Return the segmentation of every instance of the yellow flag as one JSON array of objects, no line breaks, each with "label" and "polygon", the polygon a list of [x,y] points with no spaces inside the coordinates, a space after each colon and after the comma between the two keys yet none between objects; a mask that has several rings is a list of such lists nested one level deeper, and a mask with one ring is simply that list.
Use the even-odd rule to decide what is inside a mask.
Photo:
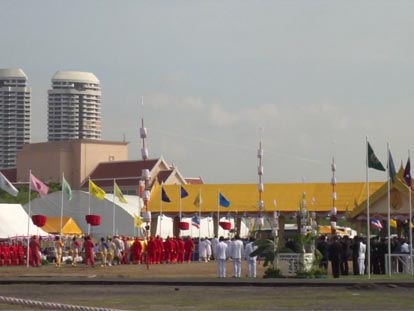
[{"label": "yellow flag", "polygon": [[139,216],[134,214],[134,226],[137,227],[141,227],[144,222],[143,223],[142,217]]},{"label": "yellow flag", "polygon": [[393,219],[390,219],[390,227],[397,228],[397,221]]},{"label": "yellow flag", "polygon": [[128,202],[123,195],[121,190],[117,184],[118,183],[114,182],[114,192],[115,196],[119,199],[120,202],[124,203],[128,203]]},{"label": "yellow flag", "polygon": [[101,200],[103,200],[105,195],[105,191],[98,186],[93,182],[90,179],[89,182],[89,191],[90,195],[92,195]]},{"label": "yellow flag", "polygon": [[195,199],[193,203],[196,207],[200,207],[202,203],[202,198],[200,192]]}]

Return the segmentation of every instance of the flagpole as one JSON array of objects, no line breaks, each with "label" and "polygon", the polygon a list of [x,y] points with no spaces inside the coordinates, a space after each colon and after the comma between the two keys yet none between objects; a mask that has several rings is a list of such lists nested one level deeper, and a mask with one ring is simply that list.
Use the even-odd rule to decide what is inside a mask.
[{"label": "flagpole", "polygon": [[217,198],[217,238],[219,238],[219,234],[220,220],[220,210],[219,197],[220,189],[218,189]]},{"label": "flagpole", "polygon": [[[409,190],[409,230],[410,250],[410,265],[411,275],[414,275],[413,268],[413,252],[412,248],[413,244],[412,227],[412,201],[411,194],[412,196],[411,189],[411,164],[410,166],[410,170],[409,174],[410,182],[408,186]],[[410,162],[410,150],[408,150],[408,158]]]},{"label": "flagpole", "polygon": [[367,244],[367,270],[369,280],[371,277],[370,269],[371,267],[371,258],[370,253],[371,249],[370,240],[370,194],[369,179],[368,158],[368,138],[366,135],[366,174],[367,194]]},{"label": "flagpole", "polygon": [[159,225],[160,223],[159,227],[160,231],[159,232],[160,237],[162,238],[162,230],[163,214],[163,205],[162,194],[163,186],[161,183],[160,199],[160,218]]},{"label": "flagpole", "polygon": [[112,229],[113,236],[116,234],[115,229],[115,179],[113,179],[113,212],[112,223],[113,231]]},{"label": "flagpole", "polygon": [[199,231],[199,242],[201,238],[201,207],[202,203],[201,192],[201,187],[199,190],[199,205],[198,203],[199,211],[199,229],[198,227]]},{"label": "flagpole", "polygon": [[63,218],[63,212],[64,196],[63,182],[64,178],[64,172],[62,172],[62,182],[61,205],[60,222],[60,237],[62,237]]},{"label": "flagpole", "polygon": [[[90,183],[90,175],[88,178],[88,190],[89,194],[88,201],[88,213],[90,216],[91,208],[91,200]],[[90,231],[90,225],[88,222],[88,229],[87,231],[89,237]]]},{"label": "flagpole", "polygon": [[387,142],[387,168],[388,173],[387,180],[387,220],[388,224],[387,224],[388,244],[388,259],[389,257],[388,264],[388,273],[390,277],[391,275],[391,247],[390,220],[391,219],[390,212],[390,181],[391,177],[390,170],[390,151],[389,142]]},{"label": "flagpole", "polygon": [[28,210],[28,216],[27,233],[27,250],[26,254],[27,268],[29,268],[29,241],[30,241],[29,237],[30,233],[29,234],[30,223],[31,205],[31,182],[30,178],[31,174],[31,170],[29,170],[29,192],[28,197],[29,201]]}]

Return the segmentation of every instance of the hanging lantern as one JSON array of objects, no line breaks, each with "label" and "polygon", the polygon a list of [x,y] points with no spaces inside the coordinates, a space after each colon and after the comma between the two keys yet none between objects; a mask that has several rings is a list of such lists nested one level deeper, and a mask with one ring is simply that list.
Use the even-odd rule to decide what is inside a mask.
[{"label": "hanging lantern", "polygon": [[142,173],[141,174],[144,180],[149,180],[150,176],[150,172],[149,169],[142,169]]},{"label": "hanging lantern", "polygon": [[140,138],[142,139],[147,138],[147,128],[143,127],[141,127],[140,130]]},{"label": "hanging lantern", "polygon": [[331,216],[335,216],[337,213],[337,208],[336,207],[332,207],[331,212]]},{"label": "hanging lantern", "polygon": [[138,191],[139,195],[139,197],[143,198],[143,196],[145,189],[145,183],[143,181],[139,181]]},{"label": "hanging lantern", "polygon": [[86,215],[85,217],[87,224],[90,224],[92,226],[99,226],[101,223],[101,216],[99,215]]},{"label": "hanging lantern", "polygon": [[151,222],[151,212],[149,211],[143,211],[141,214],[144,222]]},{"label": "hanging lantern", "polygon": [[231,228],[231,222],[228,222],[224,221],[219,223],[221,227],[225,230],[230,230]]},{"label": "hanging lantern", "polygon": [[182,220],[179,224],[179,229],[182,230],[189,230],[189,223],[187,222],[182,222]]},{"label": "hanging lantern", "polygon": [[264,201],[263,200],[259,200],[261,201],[258,201],[258,207],[261,211],[265,206]]},{"label": "hanging lantern", "polygon": [[143,160],[147,160],[149,155],[148,149],[146,148],[141,148],[141,155]]},{"label": "hanging lantern", "polygon": [[33,224],[39,227],[43,227],[46,223],[47,219],[47,216],[43,215],[34,215],[33,214],[32,219]]}]

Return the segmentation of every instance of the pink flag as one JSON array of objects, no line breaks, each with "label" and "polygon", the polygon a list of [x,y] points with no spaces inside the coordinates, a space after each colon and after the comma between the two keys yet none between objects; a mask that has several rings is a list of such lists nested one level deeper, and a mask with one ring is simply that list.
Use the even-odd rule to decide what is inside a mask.
[{"label": "pink flag", "polygon": [[41,197],[46,196],[48,192],[49,188],[32,174],[30,172],[30,183],[32,190],[37,191]]}]

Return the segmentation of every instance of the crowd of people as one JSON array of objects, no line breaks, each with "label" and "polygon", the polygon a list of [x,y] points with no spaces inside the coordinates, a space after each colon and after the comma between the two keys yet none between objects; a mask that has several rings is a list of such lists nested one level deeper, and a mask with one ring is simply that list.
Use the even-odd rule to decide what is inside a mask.
[{"label": "crowd of people", "polygon": [[249,255],[257,248],[253,243],[255,239],[243,240],[237,235],[233,239],[221,237],[208,238],[174,237],[168,237],[163,239],[159,236],[151,236],[147,239],[139,237],[116,236],[112,237],[102,237],[96,241],[90,236],[66,238],[55,236],[52,255],[47,256],[41,246],[42,242],[40,236],[33,236],[29,243],[29,264],[34,267],[40,267],[42,259],[47,259],[54,263],[57,267],[61,267],[62,261],[69,262],[74,266],[82,262],[87,267],[93,267],[97,264],[110,267],[115,265],[130,264],[174,264],[189,263],[193,261],[206,262],[217,260],[219,277],[226,277],[226,261],[232,261],[234,277],[241,277],[241,260],[246,260],[248,264],[247,277],[256,277],[256,256],[252,257]]},{"label": "crowd of people", "polygon": [[[316,247],[321,255],[320,266],[328,270],[328,265],[330,261],[333,278],[337,278],[341,275],[349,275],[351,270],[353,275],[363,275],[368,273],[368,268],[370,273],[375,274],[386,274],[386,255],[389,253],[388,248],[388,240],[385,238],[375,237],[370,240],[370,267],[368,267],[367,244],[366,238],[356,236],[351,239],[347,236],[332,236],[329,240],[326,235],[322,235],[317,239]],[[393,237],[390,242],[391,247],[390,252],[393,254],[410,254],[410,248],[406,238]],[[394,272],[403,272],[404,265],[399,265],[397,268],[393,259],[393,269],[399,269]]]}]

